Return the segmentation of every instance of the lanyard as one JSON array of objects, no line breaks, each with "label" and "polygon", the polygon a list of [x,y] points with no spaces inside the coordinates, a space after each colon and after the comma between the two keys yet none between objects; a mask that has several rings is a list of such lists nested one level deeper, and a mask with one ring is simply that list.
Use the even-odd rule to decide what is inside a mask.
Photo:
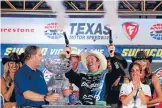
[{"label": "lanyard", "polygon": [[[134,97],[133,96],[134,102],[134,107],[132,108],[137,108],[136,105],[137,93],[138,95],[139,89],[137,89],[137,91]],[[132,90],[133,92],[133,88],[132,86]]]}]

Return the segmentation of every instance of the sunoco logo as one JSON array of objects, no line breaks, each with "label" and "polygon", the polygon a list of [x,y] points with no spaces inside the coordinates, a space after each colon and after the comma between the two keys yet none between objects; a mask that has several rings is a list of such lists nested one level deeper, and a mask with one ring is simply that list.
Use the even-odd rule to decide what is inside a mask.
[{"label": "sunoco logo", "polygon": [[63,32],[60,28],[60,26],[56,23],[55,22],[47,24],[44,28],[45,28],[45,32],[44,30],[45,36],[46,36],[51,39],[58,39],[62,37],[63,36]]},{"label": "sunoco logo", "polygon": [[162,40],[162,23],[160,24],[154,24],[150,29],[150,33],[151,37],[157,40]]}]

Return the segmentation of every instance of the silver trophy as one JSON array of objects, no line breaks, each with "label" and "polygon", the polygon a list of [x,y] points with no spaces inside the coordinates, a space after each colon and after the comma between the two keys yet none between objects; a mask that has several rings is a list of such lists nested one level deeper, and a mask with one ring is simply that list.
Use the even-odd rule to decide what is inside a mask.
[{"label": "silver trophy", "polygon": [[46,69],[52,73],[53,73],[53,74],[49,81],[47,82],[48,90],[49,93],[58,93],[60,96],[58,100],[54,102],[48,103],[51,105],[64,105],[68,103],[68,99],[67,98],[63,96],[62,90],[63,90],[65,86],[66,86],[70,87],[69,86],[66,80],[65,73],[71,70],[71,64],[69,60],[70,59],[59,59],[47,58],[49,59],[45,59],[45,63],[44,61]]}]

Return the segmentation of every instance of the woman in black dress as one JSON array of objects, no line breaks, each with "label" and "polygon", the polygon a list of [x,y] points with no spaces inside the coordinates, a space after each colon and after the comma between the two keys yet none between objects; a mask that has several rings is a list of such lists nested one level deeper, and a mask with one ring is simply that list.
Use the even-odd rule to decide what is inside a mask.
[{"label": "woman in black dress", "polygon": [[21,66],[20,60],[18,55],[15,53],[11,53],[7,56],[9,57],[7,58],[4,57],[2,60],[2,62],[4,66],[4,73],[2,78],[1,76],[1,93],[4,98],[5,101],[4,108],[13,108],[11,107],[16,106],[16,102],[14,90],[14,81],[13,83],[14,76],[16,72]]}]

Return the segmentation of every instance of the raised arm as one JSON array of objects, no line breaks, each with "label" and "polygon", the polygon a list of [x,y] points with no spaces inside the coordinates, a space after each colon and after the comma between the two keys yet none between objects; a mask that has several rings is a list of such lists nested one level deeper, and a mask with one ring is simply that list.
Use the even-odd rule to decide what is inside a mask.
[{"label": "raised arm", "polygon": [[81,85],[81,81],[82,73],[80,73],[80,74],[75,72],[71,69],[70,71],[65,74],[65,76],[69,79],[70,83],[73,83],[78,87],[82,86]]},{"label": "raised arm", "polygon": [[128,105],[133,98],[136,94],[137,90],[136,88],[133,89],[131,93],[127,94],[127,88],[128,90],[127,85],[128,84],[123,84],[121,87],[120,94],[119,98],[123,105]]},{"label": "raised arm", "polygon": [[153,75],[152,78],[153,87],[154,87],[156,95],[156,98],[155,98],[150,101],[149,101],[148,105],[151,105],[162,102],[162,91],[159,79],[158,78],[156,75]]},{"label": "raised arm", "polygon": [[[151,97],[151,92],[149,86],[145,89],[150,92],[147,94],[141,89],[143,88],[139,88],[138,90],[139,94],[139,98],[141,99],[141,103],[144,105],[147,105]],[[149,94],[149,95],[148,96],[148,94]]]},{"label": "raised arm", "polygon": [[[124,69],[122,69],[117,59],[114,55],[115,51],[115,46],[113,45],[109,46],[111,45],[107,45],[108,51],[108,52],[110,55],[110,60],[112,68],[112,71],[109,73],[108,78],[109,83],[112,84],[116,81],[117,78],[119,78],[120,74],[121,76],[123,72],[124,74]],[[112,80],[109,80],[110,79]]]},{"label": "raised arm", "polygon": [[2,78],[0,79],[1,81],[1,93],[5,100],[8,101],[9,101],[11,96],[12,96],[12,94],[14,91],[14,83],[12,82],[10,87],[7,91],[7,86],[6,86],[4,78]]}]

